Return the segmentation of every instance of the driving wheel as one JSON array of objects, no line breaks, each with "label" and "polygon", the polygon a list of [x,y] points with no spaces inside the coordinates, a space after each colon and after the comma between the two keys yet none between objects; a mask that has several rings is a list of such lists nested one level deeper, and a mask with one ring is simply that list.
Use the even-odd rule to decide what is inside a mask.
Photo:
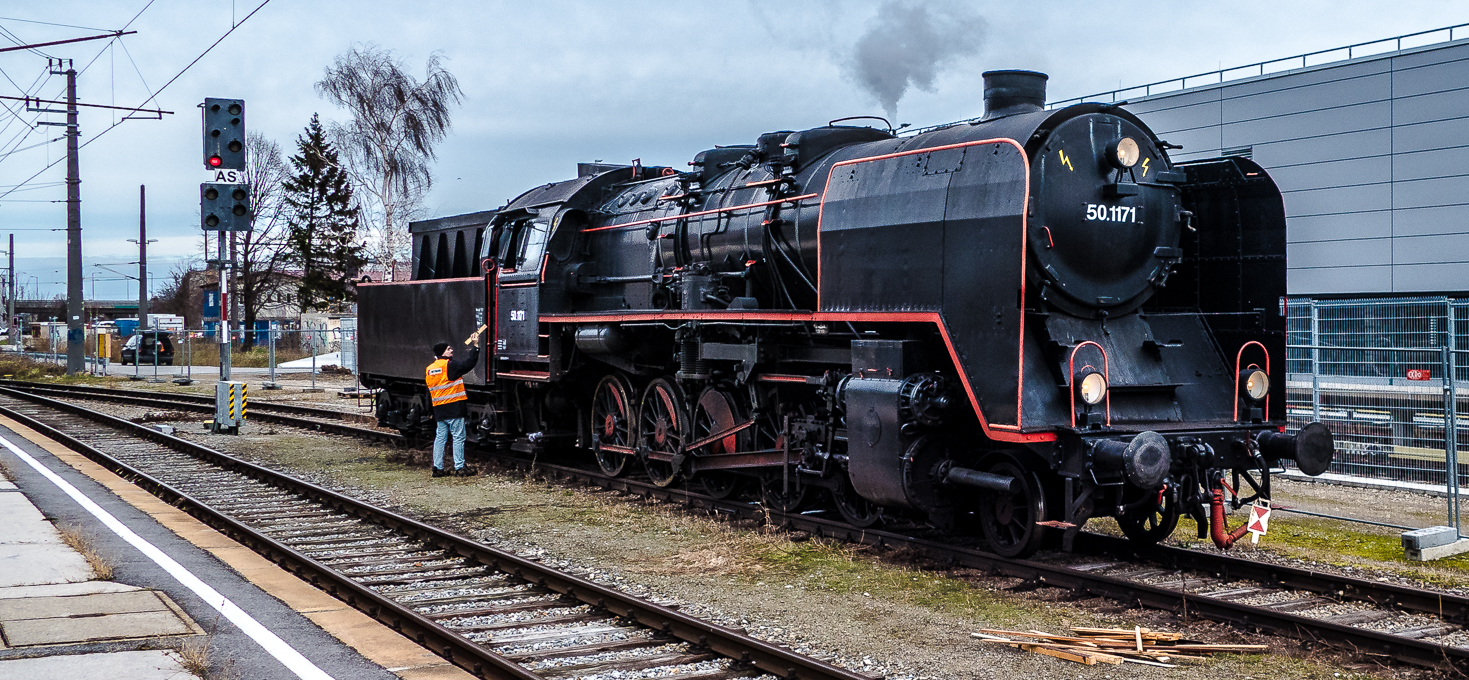
[{"label": "driving wheel", "polygon": [[[714,434],[732,429],[742,421],[733,397],[728,392],[710,387],[703,392],[694,408],[692,441],[697,441]],[[694,476],[708,495],[718,499],[724,499],[734,496],[743,484],[743,477],[739,474],[724,470],[699,471]],[[723,437],[690,452],[693,457],[711,456],[733,453],[749,449],[750,433],[748,429]]]},{"label": "driving wheel", "polygon": [[1148,493],[1156,493],[1156,502],[1148,504],[1146,508],[1131,511],[1116,518],[1119,526],[1125,535],[1133,542],[1145,546],[1154,545],[1171,535],[1176,528],[1180,515],[1180,510],[1171,493],[1166,488],[1160,491]]},{"label": "driving wheel", "polygon": [[847,476],[843,474],[840,484],[832,493],[833,500],[841,516],[849,523],[858,528],[869,528],[880,523],[882,518],[881,507],[858,494]]},{"label": "driving wheel", "polygon": [[590,430],[598,439],[595,455],[602,472],[615,477],[627,474],[627,462],[632,449],[632,426],[631,407],[626,382],[617,375],[608,375],[599,382],[594,392],[590,420]]},{"label": "driving wheel", "polygon": [[988,466],[986,471],[998,475],[1015,478],[1019,482],[1017,491],[1009,493],[984,490],[979,493],[978,510],[982,530],[993,552],[1004,557],[1021,558],[1034,554],[1040,547],[1045,531],[1037,522],[1046,520],[1046,502],[1039,478],[1011,457],[1003,455]]},{"label": "driving wheel", "polygon": [[644,393],[639,410],[638,440],[649,454],[644,461],[646,471],[651,481],[657,486],[666,487],[674,483],[680,475],[687,429],[686,416],[686,404],[681,390],[672,382],[662,377],[651,383]]}]

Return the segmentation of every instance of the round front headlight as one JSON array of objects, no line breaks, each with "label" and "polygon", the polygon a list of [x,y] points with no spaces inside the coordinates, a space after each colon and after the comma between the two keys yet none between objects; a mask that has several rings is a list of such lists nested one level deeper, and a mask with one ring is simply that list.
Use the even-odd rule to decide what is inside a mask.
[{"label": "round front headlight", "polygon": [[1078,384],[1077,393],[1084,403],[1091,405],[1096,405],[1104,399],[1108,388],[1106,379],[1101,372],[1092,372],[1085,375]]},{"label": "round front headlight", "polygon": [[1240,388],[1241,396],[1250,401],[1255,402],[1263,400],[1268,395],[1270,384],[1269,377],[1263,370],[1256,368],[1242,370],[1240,377]]},{"label": "round front headlight", "polygon": [[1117,168],[1130,168],[1140,160],[1140,148],[1136,141],[1129,137],[1124,137],[1109,144],[1106,151],[1107,161]]}]

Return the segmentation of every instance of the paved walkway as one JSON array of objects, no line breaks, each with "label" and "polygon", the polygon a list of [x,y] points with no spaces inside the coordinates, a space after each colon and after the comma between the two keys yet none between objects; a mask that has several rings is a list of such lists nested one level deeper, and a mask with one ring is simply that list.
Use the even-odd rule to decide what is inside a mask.
[{"label": "paved walkway", "polygon": [[179,636],[197,636],[204,633],[164,592],[97,579],[84,554],[69,546],[58,530],[12,481],[0,481],[0,535],[0,650],[20,654],[56,654],[0,661],[0,677],[37,679],[116,678],[127,680],[163,680],[191,676],[182,667],[176,654],[167,650],[140,650],[67,654],[68,646],[90,643],[132,641]]},{"label": "paved walkway", "polygon": [[[178,651],[187,644],[209,648],[212,671],[252,679],[328,678],[378,680],[466,679],[470,676],[426,650],[83,457],[0,416],[0,461],[14,481],[0,481],[0,614],[0,678],[164,680],[193,677],[180,666]],[[68,545],[58,530],[76,527],[87,540],[87,549],[113,569],[111,580],[99,580],[86,557]]]}]

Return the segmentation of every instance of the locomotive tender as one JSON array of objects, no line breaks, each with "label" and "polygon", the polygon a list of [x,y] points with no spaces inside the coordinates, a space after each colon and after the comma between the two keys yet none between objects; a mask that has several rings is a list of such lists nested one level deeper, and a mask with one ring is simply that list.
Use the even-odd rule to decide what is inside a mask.
[{"label": "locomotive tender", "polygon": [[870,127],[843,125],[762,134],[754,145],[712,148],[697,155],[686,172],[660,167],[582,165],[578,178],[534,188],[495,211],[415,225],[415,280],[360,287],[362,380],[379,393],[380,422],[413,433],[431,417],[422,378],[430,343],[466,335],[488,319],[494,329],[484,365],[469,377],[471,436],[484,445],[530,453],[552,448],[585,450],[610,475],[642,470],[657,485],[687,483],[717,498],[757,490],[763,502],[785,512],[830,502],[846,521],[866,528],[887,519],[918,520],[943,529],[977,527],[998,555],[1027,556],[1053,537],[1069,545],[1087,518],[1112,516],[1134,542],[1156,543],[1186,514],[1225,548],[1245,533],[1225,527],[1225,507],[1269,498],[1271,469],[1290,459],[1306,474],[1321,474],[1333,458],[1332,434],[1319,422],[1285,435],[1284,362],[1285,225],[1280,193],[1263,170],[1241,157],[1175,165],[1145,123],[1116,105],[1084,104],[1044,111],[1046,75],[1024,71],[987,72],[983,119],[902,137]]}]

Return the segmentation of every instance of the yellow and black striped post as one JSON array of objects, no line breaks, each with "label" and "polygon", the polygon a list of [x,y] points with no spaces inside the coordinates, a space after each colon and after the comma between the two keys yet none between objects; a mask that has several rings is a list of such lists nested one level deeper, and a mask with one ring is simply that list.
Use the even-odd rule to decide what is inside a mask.
[{"label": "yellow and black striped post", "polygon": [[244,421],[248,406],[247,384],[242,382],[221,381],[216,384],[216,408],[214,421],[212,429],[213,433],[237,434],[240,426]]}]

